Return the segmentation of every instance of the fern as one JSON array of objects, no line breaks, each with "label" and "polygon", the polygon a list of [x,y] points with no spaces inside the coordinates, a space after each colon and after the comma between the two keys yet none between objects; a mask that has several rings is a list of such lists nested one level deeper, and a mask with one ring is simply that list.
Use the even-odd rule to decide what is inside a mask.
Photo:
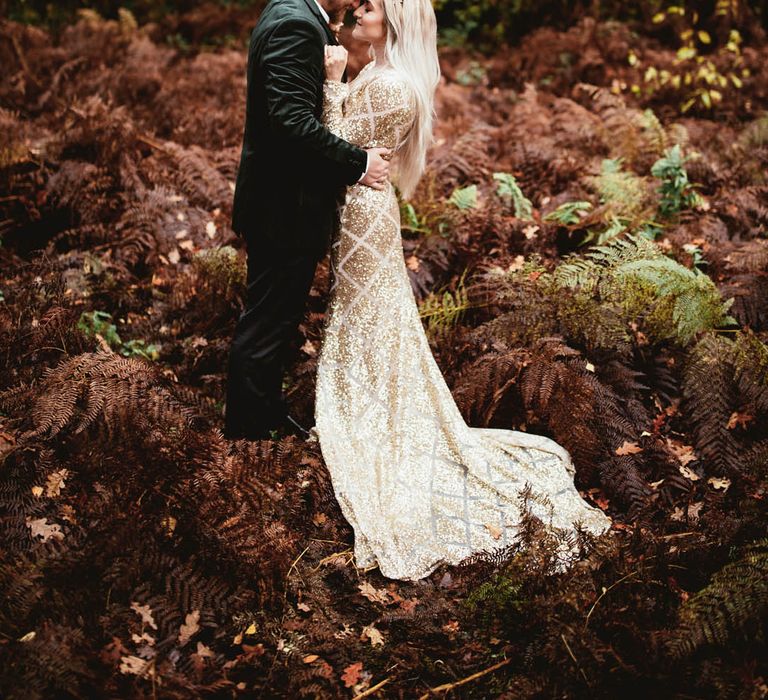
[{"label": "fern", "polygon": [[543,220],[547,222],[555,222],[565,226],[573,226],[578,225],[581,221],[583,216],[592,208],[592,204],[587,201],[577,201],[573,202],[567,202],[560,205],[553,211],[544,216]]},{"label": "fern", "polygon": [[683,156],[679,144],[675,144],[672,148],[665,151],[664,156],[655,162],[651,170],[652,175],[660,179],[661,183],[658,191],[662,195],[659,204],[659,213],[666,217],[677,215],[682,209],[694,207],[702,200],[689,182],[684,165],[688,158]]},{"label": "fern", "polygon": [[421,318],[426,321],[426,329],[430,338],[435,339],[442,338],[459,323],[465,313],[470,307],[467,291],[465,287],[463,274],[458,282],[454,291],[433,292],[426,296],[419,305],[419,313]]},{"label": "fern", "polygon": [[751,335],[738,332],[733,340],[712,334],[706,334],[691,348],[685,361],[682,389],[684,410],[692,424],[696,450],[720,474],[726,473],[739,474],[741,467],[741,445],[736,433],[728,427],[730,418],[743,404],[751,400],[756,410],[768,415],[768,388],[766,384],[765,373],[768,366],[768,350],[765,345]]},{"label": "fern", "polygon": [[247,271],[245,263],[232,246],[224,246],[215,248],[204,249],[195,254],[193,261],[193,266],[202,285],[208,287],[214,296],[230,300],[241,297],[245,291]]},{"label": "fern", "polygon": [[461,211],[464,211],[476,208],[478,204],[478,192],[477,185],[473,184],[463,188],[458,188],[453,191],[448,201]]},{"label": "fern", "polygon": [[570,257],[555,270],[553,278],[556,287],[579,288],[582,292],[618,306],[627,322],[642,318],[655,341],[670,340],[686,346],[698,332],[711,329],[736,321],[725,313],[734,299],[723,302],[716,287],[710,278],[696,269],[690,270],[664,255],[654,243],[641,236],[629,234],[623,238],[616,239],[589,251],[582,258]]},{"label": "fern", "polygon": [[503,199],[508,200],[513,204],[516,218],[526,221],[533,221],[533,207],[531,201],[525,197],[514,176],[508,173],[494,173],[493,178],[499,183],[497,189],[497,195]]},{"label": "fern", "polygon": [[649,199],[645,180],[638,175],[622,169],[623,158],[619,157],[614,159],[603,159],[600,174],[587,178],[587,182],[591,184],[599,194],[601,203],[605,205],[606,209],[605,218],[609,221],[615,218],[631,223],[638,223],[644,219],[649,212]]},{"label": "fern", "polygon": [[679,626],[666,645],[673,656],[679,658],[689,655],[704,645],[727,646],[737,639],[765,642],[765,621],[768,614],[768,539],[763,538],[745,547],[741,558],[727,564],[713,576],[710,585],[689,598],[681,609]]},{"label": "fern", "polygon": [[[39,395],[31,410],[33,428],[26,436],[27,440],[34,437],[53,437],[66,428],[72,428],[77,434],[98,421],[109,432],[116,430],[133,430],[140,426],[148,429],[157,427],[157,421],[163,419],[167,428],[184,429],[193,417],[192,410],[180,403],[166,387],[153,368],[145,362],[107,352],[83,354],[62,362],[55,368],[46,371]],[[125,420],[129,414],[134,421]]]}]

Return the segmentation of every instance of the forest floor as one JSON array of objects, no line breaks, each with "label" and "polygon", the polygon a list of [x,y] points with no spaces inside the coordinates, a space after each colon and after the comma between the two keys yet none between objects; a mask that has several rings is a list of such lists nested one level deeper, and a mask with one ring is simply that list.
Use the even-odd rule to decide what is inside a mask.
[{"label": "forest floor", "polygon": [[[768,420],[768,47],[763,38],[716,55],[709,70],[727,79],[715,96],[695,80],[689,85],[675,49],[626,25],[584,19],[567,32],[543,28],[490,58],[444,48],[435,145],[421,189],[402,209],[404,256],[436,358],[468,424],[525,430],[555,438],[573,454],[580,493],[614,520],[611,537],[583,538],[584,556],[567,574],[552,574],[554,541],[536,518],[524,516],[519,542],[414,582],[393,581],[353,566],[353,532],[341,515],[317,443],[292,436],[255,443],[225,441],[221,434],[226,358],[244,292],[244,253],[228,224],[244,119],[246,53],[243,49],[181,50],[160,40],[154,28],[89,16],[66,28],[56,42],[42,28],[0,22],[0,234],[0,520],[3,544],[0,558],[0,694],[8,698],[91,697],[588,697],[763,698],[768,694],[766,659]],[[328,259],[320,263],[284,389],[301,423],[313,425],[314,376],[329,282]],[[185,28],[251,19],[234,9],[182,17]],[[352,73],[365,59],[354,47]]]}]

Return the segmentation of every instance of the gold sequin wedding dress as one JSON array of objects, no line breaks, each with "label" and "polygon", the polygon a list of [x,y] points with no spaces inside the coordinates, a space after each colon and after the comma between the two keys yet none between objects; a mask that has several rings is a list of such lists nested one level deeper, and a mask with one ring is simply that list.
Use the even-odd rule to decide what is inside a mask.
[{"label": "gold sequin wedding dress", "polygon": [[[456,564],[472,553],[504,547],[512,542],[520,517],[519,491],[529,482],[533,493],[546,496],[545,505],[533,501],[528,507],[550,527],[573,530],[574,520],[596,535],[610,528],[610,518],[583,500],[573,484],[574,470],[568,451],[547,437],[510,430],[473,428],[466,425],[431,351],[409,281],[403,255],[398,200],[391,184],[383,192],[357,184],[348,188],[341,210],[341,225],[331,245],[331,288],[317,373],[315,429],[342,513],[354,529],[354,552],[357,567],[377,565],[386,578],[418,581],[442,563]],[[362,147],[400,148],[414,118],[408,87],[392,69],[380,70],[369,63],[351,83],[325,81],[323,123],[336,134]],[[564,550],[559,560],[568,565],[577,555]]]}]

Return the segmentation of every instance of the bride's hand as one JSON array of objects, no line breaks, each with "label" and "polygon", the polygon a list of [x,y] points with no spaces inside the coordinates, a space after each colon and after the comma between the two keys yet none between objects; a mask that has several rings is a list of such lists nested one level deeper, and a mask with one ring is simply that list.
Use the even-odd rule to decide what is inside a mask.
[{"label": "bride's hand", "polygon": [[347,64],[348,56],[347,50],[343,46],[325,45],[325,74],[327,80],[341,81],[342,77]]}]

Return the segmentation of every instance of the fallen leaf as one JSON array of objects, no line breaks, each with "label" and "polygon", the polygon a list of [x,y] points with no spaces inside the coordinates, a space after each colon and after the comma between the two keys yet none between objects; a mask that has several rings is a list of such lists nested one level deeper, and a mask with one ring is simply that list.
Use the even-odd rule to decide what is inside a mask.
[{"label": "fallen leaf", "polygon": [[40,486],[34,486],[31,488],[32,494],[36,497],[40,497],[43,493],[44,489]]},{"label": "fallen leaf", "polygon": [[212,221],[206,222],[206,235],[211,239],[215,237],[216,233],[216,224]]},{"label": "fallen leaf", "polygon": [[684,516],[684,512],[682,508],[678,507],[675,507],[674,512],[670,515],[670,519],[676,521],[682,521]]},{"label": "fallen leaf", "polygon": [[358,586],[358,588],[363,596],[373,602],[377,602],[387,605],[389,602],[388,592],[384,589],[375,589],[367,580]]},{"label": "fallen leaf", "polygon": [[306,664],[312,663],[317,660],[320,656],[313,654],[303,657],[302,661]]},{"label": "fallen leaf", "polygon": [[719,478],[717,477],[710,477],[706,482],[710,484],[716,489],[723,489],[725,492],[731,484],[731,480],[726,477]]},{"label": "fallen leaf", "polygon": [[176,240],[180,240],[184,238],[188,235],[189,231],[188,229],[182,229],[176,233],[175,236]]},{"label": "fallen leaf", "polygon": [[639,447],[637,443],[628,441],[625,440],[620,447],[615,450],[615,454],[620,455],[626,455],[639,453],[643,451],[643,448]]},{"label": "fallen leaf", "polygon": [[[120,672],[126,674],[143,675],[146,669],[150,666],[151,662],[136,656],[131,655],[121,657]],[[154,668],[153,666],[149,668],[150,675],[154,675]]]},{"label": "fallen leaf", "polygon": [[494,539],[499,540],[502,534],[502,529],[494,525],[486,523],[484,525]]},{"label": "fallen leaf", "polygon": [[152,646],[156,642],[155,638],[145,632],[140,635],[133,633],[131,636],[133,642],[137,644],[144,642]]},{"label": "fallen leaf", "polygon": [[371,623],[363,628],[361,634],[361,640],[365,641],[366,638],[370,639],[372,646],[383,645],[384,641],[383,637],[379,630]]},{"label": "fallen leaf", "polygon": [[727,425],[727,429],[733,429],[738,425],[745,429],[747,428],[748,424],[754,421],[755,417],[754,415],[748,412],[742,412],[734,411],[729,418]]},{"label": "fallen leaf", "polygon": [[346,667],[341,675],[341,679],[344,683],[346,688],[350,688],[359,682],[360,673],[362,670],[363,666],[362,662],[356,662]]},{"label": "fallen leaf", "polygon": [[69,475],[69,469],[57,469],[56,471],[49,474],[45,486],[45,495],[51,497],[61,495],[61,489],[63,489],[65,485],[64,481]]},{"label": "fallen leaf", "polygon": [[683,444],[676,441],[673,441],[668,438],[666,439],[667,445],[670,450],[678,459],[683,466],[687,465],[689,463],[697,460],[693,446]]},{"label": "fallen leaf", "polygon": [[311,610],[310,606],[303,602],[297,604],[297,608],[302,611],[305,612],[310,612]]},{"label": "fallen leaf", "polygon": [[59,525],[55,523],[47,524],[47,518],[31,519],[28,517],[25,522],[30,529],[32,537],[41,537],[44,543],[52,538],[57,539],[63,539],[64,535]]},{"label": "fallen leaf", "polygon": [[527,240],[534,239],[532,238],[537,238],[537,233],[540,229],[539,225],[532,224],[527,226],[522,230]]},{"label": "fallen leaf", "polygon": [[592,363],[587,361],[585,367],[587,370],[594,373],[595,371],[595,365]]},{"label": "fallen leaf", "polygon": [[342,639],[348,636],[353,633],[353,627],[344,622],[342,629],[334,633],[334,638]]},{"label": "fallen leaf", "polygon": [[418,271],[420,265],[420,261],[414,254],[405,259],[406,264],[407,268],[413,271]]},{"label": "fallen leaf", "polygon": [[458,631],[459,627],[458,621],[452,620],[442,626],[443,631],[450,635],[454,634]]},{"label": "fallen leaf", "polygon": [[523,268],[525,261],[525,257],[522,255],[517,255],[514,260],[506,270],[511,272],[519,270]]},{"label": "fallen leaf", "polygon": [[135,601],[131,601],[131,609],[141,616],[142,622],[147,624],[154,629],[157,630],[157,626],[155,622],[149,605],[141,605]]},{"label": "fallen leaf", "polygon": [[693,481],[699,480],[700,478],[697,474],[687,467],[681,464],[678,467],[681,474],[690,480]]},{"label": "fallen leaf", "polygon": [[194,243],[192,240],[184,240],[179,243],[179,248],[189,251],[191,251],[195,248]]},{"label": "fallen leaf", "polygon": [[179,645],[184,646],[191,638],[195,634],[199,631],[200,627],[199,628],[200,610],[195,610],[186,615],[184,623],[180,627],[178,638]]},{"label": "fallen leaf", "polygon": [[180,259],[180,254],[177,248],[174,247],[168,254],[167,258],[170,263],[174,265],[179,263]]},{"label": "fallen leaf", "polygon": [[688,507],[688,517],[694,521],[698,521],[700,512],[703,506],[703,502],[697,502],[699,503],[690,504]]},{"label": "fallen leaf", "polygon": [[314,358],[317,354],[317,350],[315,346],[311,341],[312,340],[307,339],[303,345],[301,346],[301,350],[310,356]]},{"label": "fallen leaf", "polygon": [[663,483],[665,479],[663,478],[655,482],[650,482],[650,486],[655,490]]}]

